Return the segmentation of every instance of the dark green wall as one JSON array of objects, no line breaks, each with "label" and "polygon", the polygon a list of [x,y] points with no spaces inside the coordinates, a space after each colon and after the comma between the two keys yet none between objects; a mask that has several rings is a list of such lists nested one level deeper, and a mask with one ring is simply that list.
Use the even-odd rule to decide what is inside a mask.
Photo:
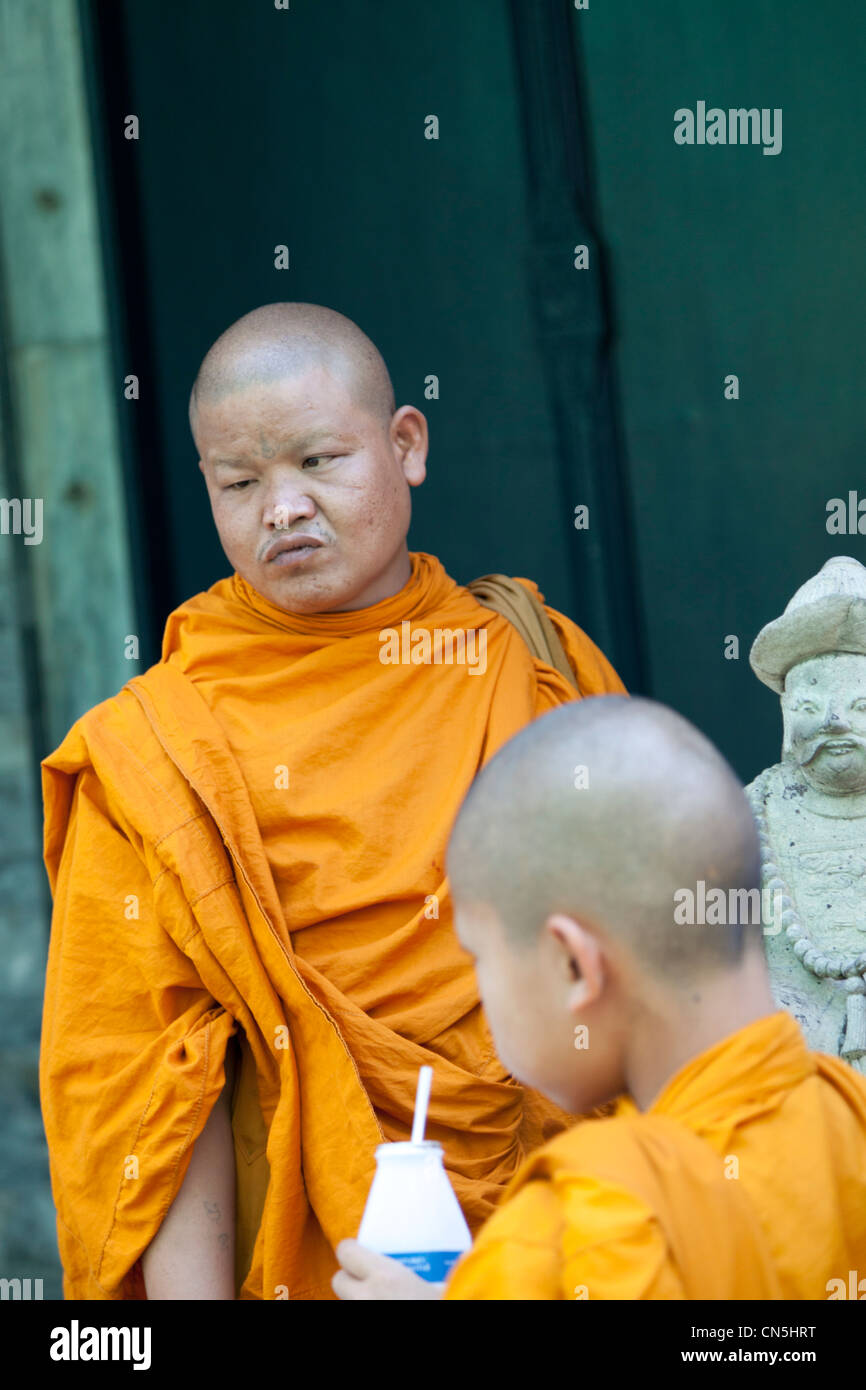
[{"label": "dark green wall", "polygon": [[[151,557],[156,626],[168,607],[225,573],[185,417],[189,386],[206,347],[236,316],[273,299],[327,303],[356,319],[379,345],[392,369],[398,398],[424,408],[431,425],[430,479],[416,496],[411,545],[436,552],[458,580],[494,569],[535,577],[548,597],[601,641],[633,687],[643,688],[697,720],[748,777],[779,754],[778,702],[752,676],[747,659],[751,638],[831,552],[866,556],[862,537],[831,539],[824,528],[826,499],[858,485],[862,444],[860,321],[866,296],[859,244],[865,198],[859,142],[866,17],[852,6],[827,15],[805,2],[573,7],[563,0],[537,7],[497,0],[430,4],[294,1],[290,11],[220,0],[126,0],[90,10],[100,36],[118,254],[119,368],[141,372],[143,390],[131,442],[147,497],[139,516]],[[674,110],[697,103],[783,108],[783,149],[680,147],[673,142]],[[599,499],[589,535],[573,531],[570,512],[589,495]],[[573,271],[570,247],[583,238],[592,244],[592,274]],[[142,120],[138,144],[118,140],[119,115],[132,111]],[[291,270],[273,269],[274,244],[290,245]],[[740,401],[723,400],[723,376],[740,375]],[[423,401],[426,374],[440,376],[441,400]],[[740,635],[741,660],[723,660],[726,635]],[[440,116],[439,142],[422,138],[426,114]]]},{"label": "dark green wall", "polygon": [[[815,5],[805,0],[743,0],[697,5],[691,0],[668,0],[651,6],[595,6],[574,18],[584,52],[599,203],[616,293],[616,342],[641,592],[648,641],[651,693],[678,708],[714,737],[747,777],[780,755],[781,727],[777,697],[757,682],[748,665],[748,649],[759,627],[779,614],[797,587],[833,554],[851,554],[866,563],[866,537],[827,535],[826,502],[856,487],[866,497],[864,386],[866,170],[861,134],[866,116],[866,11],[852,4]],[[675,110],[701,100],[720,107],[782,107],[782,153],[766,157],[757,146],[676,146],[673,137]],[[724,400],[722,380],[730,372],[740,375],[740,401]],[[740,636],[741,660],[723,660],[724,637]]]}]

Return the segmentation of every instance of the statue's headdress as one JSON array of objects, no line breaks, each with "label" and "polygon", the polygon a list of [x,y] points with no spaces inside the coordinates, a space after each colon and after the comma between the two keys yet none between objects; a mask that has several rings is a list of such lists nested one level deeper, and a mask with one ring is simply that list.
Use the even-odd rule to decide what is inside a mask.
[{"label": "statue's headdress", "polygon": [[782,616],[766,625],[757,635],[750,651],[750,664],[760,680],[780,694],[784,691],[785,677],[793,666],[813,658],[832,653],[849,653],[866,655],[866,567],[851,557],[837,556],[828,560],[819,572],[798,589],[788,604]]}]

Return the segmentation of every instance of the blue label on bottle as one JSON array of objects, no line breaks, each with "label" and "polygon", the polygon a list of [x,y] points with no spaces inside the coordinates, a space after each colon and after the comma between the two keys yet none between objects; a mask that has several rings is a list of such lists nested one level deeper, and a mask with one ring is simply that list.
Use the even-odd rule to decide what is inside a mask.
[{"label": "blue label on bottle", "polygon": [[430,1252],[412,1252],[388,1253],[389,1257],[402,1263],[425,1281],[438,1283],[446,1280],[450,1271],[463,1252],[459,1251],[432,1251]]}]

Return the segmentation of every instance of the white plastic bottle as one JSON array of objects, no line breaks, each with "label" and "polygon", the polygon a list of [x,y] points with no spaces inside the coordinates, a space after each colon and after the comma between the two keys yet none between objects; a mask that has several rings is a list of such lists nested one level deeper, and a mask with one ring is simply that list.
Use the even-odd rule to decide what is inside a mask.
[{"label": "white plastic bottle", "polygon": [[426,1281],[443,1286],[451,1267],[471,1245],[471,1235],[443,1165],[443,1147],[435,1141],[407,1142],[382,1143],[376,1150],[377,1169],[370,1189],[358,1236],[359,1243],[367,1248],[397,1259]]}]

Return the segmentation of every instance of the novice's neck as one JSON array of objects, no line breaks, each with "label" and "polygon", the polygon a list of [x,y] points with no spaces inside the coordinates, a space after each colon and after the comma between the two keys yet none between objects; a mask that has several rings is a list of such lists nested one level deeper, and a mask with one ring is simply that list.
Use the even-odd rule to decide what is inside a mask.
[{"label": "novice's neck", "polygon": [[626,1062],[626,1078],[631,1096],[642,1111],[648,1109],[670,1079],[690,1061],[747,1025],[779,1010],[770,988],[762,952],[751,951],[736,970],[716,977],[711,983],[702,982],[690,990],[666,991],[651,1008],[641,1012],[630,1037]]}]

